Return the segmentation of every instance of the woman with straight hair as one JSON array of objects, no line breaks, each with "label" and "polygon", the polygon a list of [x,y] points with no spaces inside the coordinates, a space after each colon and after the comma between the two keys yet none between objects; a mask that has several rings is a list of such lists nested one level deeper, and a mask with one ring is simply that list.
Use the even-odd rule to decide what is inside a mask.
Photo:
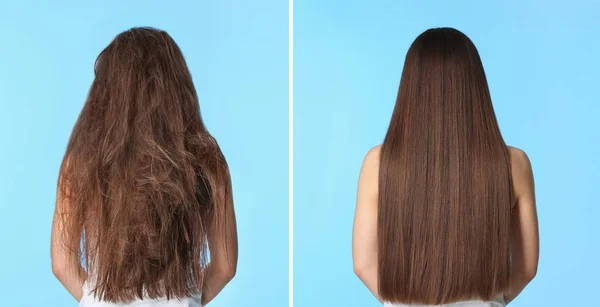
[{"label": "woman with straight hair", "polygon": [[95,77],[87,99],[72,132],[60,170],[51,242],[52,271],[61,283],[82,306],[201,306],[211,301],[234,276],[237,264],[237,236],[230,175],[226,161],[217,143],[208,131],[201,118],[197,94],[188,67],[178,46],[166,32],[151,28],[133,28],[118,35],[98,56],[95,66]]},{"label": "woman with straight hair", "polygon": [[469,38],[459,31],[451,28],[436,28],[425,31],[413,43],[407,53],[396,103],[388,130],[382,145],[372,148],[364,160],[360,175],[353,233],[353,256],[355,272],[372,293],[386,306],[503,306],[513,300],[535,276],[538,264],[539,244],[532,169],[528,157],[522,150],[507,146],[502,138],[494,112],[484,70],[476,48]]}]

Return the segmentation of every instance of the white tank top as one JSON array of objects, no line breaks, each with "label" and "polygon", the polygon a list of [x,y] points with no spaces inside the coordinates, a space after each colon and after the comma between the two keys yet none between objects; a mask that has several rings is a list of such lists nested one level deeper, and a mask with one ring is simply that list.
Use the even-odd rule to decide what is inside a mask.
[{"label": "white tank top", "polygon": [[173,299],[169,300],[165,299],[137,299],[133,301],[125,303],[110,303],[101,301],[94,297],[92,293],[90,293],[90,287],[87,281],[85,282],[83,288],[83,295],[79,305],[79,307],[202,307],[200,297],[193,297],[182,299]]},{"label": "white tank top", "polygon": [[497,295],[492,301],[472,300],[456,302],[447,304],[437,305],[416,305],[396,304],[388,302],[384,302],[384,307],[431,307],[435,306],[442,307],[505,307],[506,305],[504,299],[502,295]]}]

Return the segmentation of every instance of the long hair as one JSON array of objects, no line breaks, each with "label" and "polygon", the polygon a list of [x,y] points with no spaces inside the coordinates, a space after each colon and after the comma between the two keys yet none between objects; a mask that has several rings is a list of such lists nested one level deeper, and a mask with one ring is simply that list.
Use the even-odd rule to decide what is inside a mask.
[{"label": "long hair", "polygon": [[95,66],[95,76],[86,101],[72,132],[61,167],[58,188],[59,197],[69,204],[64,216],[64,244],[77,260],[83,262],[92,281],[94,295],[108,302],[130,301],[136,298],[178,298],[200,294],[207,260],[207,233],[224,229],[220,224],[230,192],[227,187],[229,174],[226,162],[217,143],[207,130],[201,118],[198,100],[191,75],[179,47],[165,31],[149,28],[134,28],[118,35],[98,56]]},{"label": "long hair", "polygon": [[508,288],[509,276],[509,238],[512,189],[508,150],[497,124],[483,67],[476,48],[469,38],[459,31],[451,28],[437,28],[425,31],[413,43],[407,53],[393,115],[381,149],[379,178],[378,225],[378,286],[381,299],[392,302],[429,304],[441,304],[470,298],[491,299]]}]

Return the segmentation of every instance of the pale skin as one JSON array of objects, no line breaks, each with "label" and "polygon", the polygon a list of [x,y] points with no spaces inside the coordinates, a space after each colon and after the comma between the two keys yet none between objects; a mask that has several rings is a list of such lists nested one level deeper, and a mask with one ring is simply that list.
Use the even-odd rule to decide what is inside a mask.
[{"label": "pale skin", "polygon": [[[232,197],[229,197],[223,223],[224,223],[225,231],[212,231],[208,236],[208,241],[211,260],[205,271],[205,276],[202,288],[202,305],[204,306],[214,299],[233,278],[236,272],[238,256],[237,227]],[[73,252],[68,251],[62,242],[63,231],[61,219],[69,212],[69,201],[58,195],[57,199],[52,227],[51,242],[51,251],[52,271],[56,277],[75,300],[80,301],[83,295],[83,287],[87,274]],[[231,181],[229,181],[229,191],[231,191]]]},{"label": "pale skin", "polygon": [[[510,284],[511,288],[504,296],[506,304],[510,303],[536,275],[539,255],[539,238],[533,176],[531,165],[527,155],[520,149],[513,147],[509,147],[511,162],[513,188],[516,201],[512,209],[511,226],[511,249],[512,267]],[[378,291],[377,242],[378,187],[379,167],[381,144],[370,150],[364,160],[360,174],[358,186],[357,200],[353,230],[352,248],[354,269],[355,273],[377,299],[381,301]]]},{"label": "pale skin", "polygon": [[[79,302],[83,295],[83,285],[88,276],[76,255],[65,247],[62,240],[64,236],[63,219],[70,213],[70,203],[67,198],[62,197],[60,191],[57,195],[55,210],[52,224],[51,241],[51,252],[52,272],[70,294]],[[64,188],[66,193],[69,193],[68,187],[60,187]]]},{"label": "pale skin", "polygon": [[[228,283],[232,280],[236,273],[238,257],[238,246],[236,221],[232,197],[228,197],[229,201],[226,204],[226,213],[224,220],[225,231],[212,231],[208,237],[211,260],[207,268],[204,282],[202,290],[202,305],[204,306],[214,299]],[[228,183],[228,190],[232,192],[231,184],[231,180]]]}]

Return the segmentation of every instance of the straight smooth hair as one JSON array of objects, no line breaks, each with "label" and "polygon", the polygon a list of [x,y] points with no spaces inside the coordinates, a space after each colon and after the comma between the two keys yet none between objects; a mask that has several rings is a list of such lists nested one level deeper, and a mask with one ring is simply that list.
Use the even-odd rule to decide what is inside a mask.
[{"label": "straight smooth hair", "polygon": [[207,130],[201,118],[197,94],[189,71],[179,47],[165,31],[149,28],[133,28],[118,35],[98,56],[95,67],[95,76],[86,101],[72,132],[61,167],[58,185],[57,211],[61,216],[63,235],[62,241],[69,252],[69,259],[74,267],[80,267],[80,260],[86,266],[80,277],[91,281],[92,293],[103,301],[124,302],[139,298],[182,298],[201,293],[207,262],[207,234],[224,230],[225,205],[230,198],[228,167],[217,143]]},{"label": "straight smooth hair", "polygon": [[508,289],[510,259],[509,240],[511,205],[513,201],[509,152],[500,132],[493,108],[484,70],[478,52],[470,39],[458,30],[450,28],[436,28],[425,31],[412,44],[406,56],[397,99],[389,127],[381,149],[379,178],[378,229],[378,284],[380,297],[385,301],[409,304],[441,304],[469,299],[489,300]]}]

